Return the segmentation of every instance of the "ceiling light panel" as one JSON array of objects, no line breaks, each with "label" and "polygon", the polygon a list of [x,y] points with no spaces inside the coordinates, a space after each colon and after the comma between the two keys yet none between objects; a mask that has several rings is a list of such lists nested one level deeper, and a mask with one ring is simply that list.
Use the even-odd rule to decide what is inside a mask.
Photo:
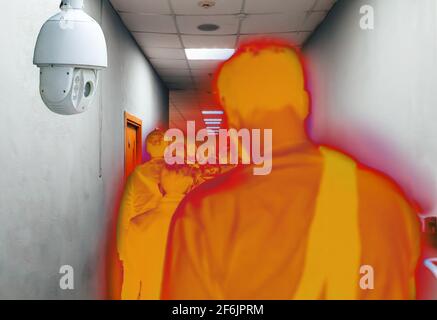
[{"label": "ceiling light panel", "polygon": [[223,115],[224,113],[224,111],[220,110],[203,110],[202,113],[204,115]]},{"label": "ceiling light panel", "polygon": [[236,42],[237,36],[233,35],[216,36],[200,35],[182,35],[182,41],[185,48],[233,48]]},{"label": "ceiling light panel", "polygon": [[191,48],[189,49],[185,49],[186,57],[187,55],[188,60],[217,60],[221,61],[229,59],[234,53],[235,51],[234,49],[226,48],[220,48],[222,49],[214,48]]}]

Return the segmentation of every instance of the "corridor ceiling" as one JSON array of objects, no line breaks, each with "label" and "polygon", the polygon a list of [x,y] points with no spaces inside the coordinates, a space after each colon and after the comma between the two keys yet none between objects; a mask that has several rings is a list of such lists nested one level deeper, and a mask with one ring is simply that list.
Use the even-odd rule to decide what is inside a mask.
[{"label": "corridor ceiling", "polygon": [[[154,67],[170,90],[171,113],[170,118],[175,126],[185,120],[197,119],[202,109],[214,107],[214,103],[211,85],[212,74],[220,61],[208,60],[187,60],[184,48],[237,48],[240,43],[254,37],[265,36],[287,39],[300,46],[322,21],[336,0],[187,0],[111,0],[112,4]],[[204,24],[218,25],[219,29],[211,31],[202,31],[197,27]],[[208,8],[203,8],[201,4],[207,5],[214,4]]]}]

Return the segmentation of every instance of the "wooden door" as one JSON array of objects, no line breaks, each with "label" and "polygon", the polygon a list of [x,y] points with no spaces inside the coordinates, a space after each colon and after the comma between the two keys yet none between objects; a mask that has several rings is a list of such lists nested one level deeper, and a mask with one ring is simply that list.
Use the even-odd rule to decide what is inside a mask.
[{"label": "wooden door", "polygon": [[130,175],[130,174],[135,168],[137,164],[137,129],[134,125],[128,124],[126,128],[125,157],[126,164],[125,165],[125,173],[126,177]]},{"label": "wooden door", "polygon": [[140,164],[142,160],[142,121],[136,117],[126,112],[125,115],[125,177],[127,177],[132,173],[136,166]]}]

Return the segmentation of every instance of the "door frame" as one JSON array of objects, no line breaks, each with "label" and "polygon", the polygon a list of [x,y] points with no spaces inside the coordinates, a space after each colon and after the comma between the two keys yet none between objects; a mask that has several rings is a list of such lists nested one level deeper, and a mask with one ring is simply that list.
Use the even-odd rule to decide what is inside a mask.
[{"label": "door frame", "polygon": [[125,140],[124,147],[124,158],[125,176],[126,174],[126,170],[127,166],[126,159],[127,142],[126,135],[128,125],[134,126],[136,129],[136,141],[137,139],[136,148],[136,156],[137,154],[136,165],[141,164],[142,160],[142,153],[143,155],[142,148],[143,144],[142,137],[142,120],[126,111],[124,113],[124,142]]}]

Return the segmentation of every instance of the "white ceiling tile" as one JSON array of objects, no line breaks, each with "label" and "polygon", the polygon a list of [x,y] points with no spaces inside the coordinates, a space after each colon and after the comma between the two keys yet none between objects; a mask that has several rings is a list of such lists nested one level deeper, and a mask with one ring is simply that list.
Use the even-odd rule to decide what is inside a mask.
[{"label": "white ceiling tile", "polygon": [[298,41],[301,47],[303,45],[305,41],[309,38],[312,33],[313,32],[299,32],[299,41]]},{"label": "white ceiling tile", "polygon": [[165,48],[181,48],[182,46],[178,36],[175,34],[167,34],[151,33],[147,33],[133,32],[132,34],[140,46],[144,48],[152,47]]},{"label": "white ceiling tile", "polygon": [[207,78],[206,79],[198,78],[200,79],[196,79],[194,82],[198,88],[206,90],[211,91],[213,87],[213,81]]},{"label": "white ceiling tile", "polygon": [[199,6],[199,0],[171,0],[172,6],[176,14],[191,15],[205,15],[228,14],[235,14],[240,13],[242,6],[242,0],[217,0],[215,5],[207,9]]},{"label": "white ceiling tile", "polygon": [[166,82],[172,83],[179,82],[188,82],[192,81],[191,77],[190,76],[186,76],[170,75],[165,75],[167,76],[162,76],[163,81]]},{"label": "white ceiling tile", "polygon": [[315,5],[314,10],[323,10],[327,11],[331,9],[334,4],[335,4],[336,0],[318,0],[316,6]]},{"label": "white ceiling tile", "polygon": [[235,48],[236,38],[238,37],[231,35],[223,36],[189,35],[182,35],[182,41],[185,48]]},{"label": "white ceiling tile", "polygon": [[185,60],[162,59],[150,59],[150,61],[157,69],[164,68],[173,69],[171,68],[178,69],[186,69],[188,66],[187,61]]},{"label": "white ceiling tile", "polygon": [[191,69],[205,69],[211,71],[213,71],[217,69],[218,67],[223,61],[213,60],[189,60],[188,62]]},{"label": "white ceiling tile", "polygon": [[161,77],[172,76],[181,76],[190,77],[190,71],[187,66],[187,68],[164,68],[166,67],[161,68],[155,65],[154,66],[155,68],[158,73]]},{"label": "white ceiling tile", "polygon": [[291,45],[300,45],[300,41],[299,32],[292,32],[290,33],[281,33],[261,34],[241,35],[239,38],[239,45],[240,45],[246,42],[264,38],[271,39],[279,39],[287,41],[289,41]]},{"label": "white ceiling tile", "polygon": [[307,16],[301,28],[301,31],[312,31],[323,21],[326,16],[326,12],[321,11],[319,12],[311,12],[309,16]]},{"label": "white ceiling tile", "polygon": [[249,15],[243,22],[241,32],[243,34],[251,34],[255,33],[258,34],[280,32],[288,32],[299,31],[300,27],[304,21],[305,15],[301,12],[295,12],[291,14],[253,15]]},{"label": "white ceiling tile", "polygon": [[193,90],[188,90],[184,92],[170,92],[170,99],[171,101],[175,100],[184,99],[191,99],[191,101],[196,99],[197,97],[197,91]]},{"label": "white ceiling tile", "polygon": [[[212,34],[218,34],[223,35],[236,34],[238,31],[239,19],[235,16],[231,16],[177,16],[177,22],[179,29],[182,34],[201,34],[205,35]],[[221,27],[217,30],[208,32],[206,31],[200,31],[197,27],[202,24],[215,24]]]},{"label": "white ceiling tile", "polygon": [[194,88],[194,84],[191,82],[179,82],[175,83],[166,83],[166,85],[169,89],[174,90],[183,90],[190,89]]},{"label": "white ceiling tile", "polygon": [[170,8],[167,1],[158,0],[112,0],[110,1],[116,10],[119,11],[139,13],[147,13],[166,14],[170,14],[171,12]]},{"label": "white ceiling tile", "polygon": [[128,29],[132,32],[148,32],[171,33],[177,33],[176,27],[173,20],[172,16],[158,15],[146,15],[130,13],[120,13],[121,16]]},{"label": "white ceiling tile", "polygon": [[[200,79],[205,79],[203,80],[209,81],[214,79],[214,75],[213,73],[205,72],[199,72],[197,73],[193,72],[192,74],[196,81]],[[191,71],[204,71],[206,70],[198,69],[194,69]]]},{"label": "white ceiling tile", "polygon": [[175,84],[183,85],[192,86],[194,85],[193,81],[189,78],[185,79],[178,78],[174,78],[170,81],[164,81],[165,83],[170,84]]},{"label": "white ceiling tile", "polygon": [[185,53],[183,49],[179,49],[159,48],[145,48],[144,50],[147,56],[152,59],[184,59],[186,58]]},{"label": "white ceiling tile", "polygon": [[245,13],[253,14],[254,13],[282,13],[289,12],[287,13],[296,12],[302,12],[310,10],[313,6],[316,0],[246,0]]},{"label": "white ceiling tile", "polygon": [[200,77],[211,77],[211,79],[214,75],[215,68],[210,69],[206,68],[201,68],[199,69],[191,69],[191,72],[193,76],[197,78]]}]

